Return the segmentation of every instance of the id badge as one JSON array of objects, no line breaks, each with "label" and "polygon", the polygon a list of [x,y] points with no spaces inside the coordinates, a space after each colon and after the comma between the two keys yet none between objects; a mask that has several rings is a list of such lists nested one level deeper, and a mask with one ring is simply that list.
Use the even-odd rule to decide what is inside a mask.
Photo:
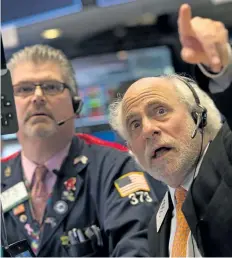
[{"label": "id badge", "polygon": [[14,207],[28,199],[29,197],[27,190],[23,181],[22,181],[18,183],[5,191],[1,193],[0,197],[2,205],[3,212],[6,212],[10,210]]},{"label": "id badge", "polygon": [[6,252],[10,254],[11,257],[36,257],[28,243],[27,240],[21,240],[12,244],[7,247]]}]

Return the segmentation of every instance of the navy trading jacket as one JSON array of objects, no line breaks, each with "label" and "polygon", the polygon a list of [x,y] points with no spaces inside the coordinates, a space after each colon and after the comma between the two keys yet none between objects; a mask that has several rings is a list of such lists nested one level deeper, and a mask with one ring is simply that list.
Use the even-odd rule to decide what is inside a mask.
[{"label": "navy trading jacket", "polygon": [[[155,204],[162,198],[165,191],[165,187],[145,173],[136,165],[125,149],[120,145],[106,142],[88,135],[80,135],[73,138],[69,153],[59,171],[55,171],[57,178],[52,194],[47,203],[42,230],[39,237],[39,228],[37,222],[33,220],[30,203],[30,198],[24,183],[20,152],[2,160],[2,193],[5,210],[4,215],[8,241],[12,243],[24,239],[28,241],[37,256],[57,256],[112,256],[143,257],[148,256],[147,227],[154,210]],[[4,244],[4,233],[2,231],[2,239]]]}]

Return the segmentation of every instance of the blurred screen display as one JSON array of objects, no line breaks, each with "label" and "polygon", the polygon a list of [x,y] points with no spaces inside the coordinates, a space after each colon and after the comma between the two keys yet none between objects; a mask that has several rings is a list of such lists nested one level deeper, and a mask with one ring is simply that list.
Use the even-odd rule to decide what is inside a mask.
[{"label": "blurred screen display", "polygon": [[143,77],[156,76],[163,74],[169,74],[174,73],[174,68],[172,63],[171,52],[169,48],[165,46],[125,51],[120,51],[116,53],[106,54],[74,59],[72,62],[76,75],[76,79],[79,86],[79,92],[84,102],[83,109],[81,113],[81,118],[76,121],[76,127],[82,127],[91,126],[108,123],[108,106],[113,98],[117,97],[118,92],[123,93],[119,90],[123,84],[125,89],[130,86],[131,83],[136,80]]},{"label": "blurred screen display", "polygon": [[77,12],[82,10],[82,4],[81,0],[38,0],[40,1],[22,0],[18,1],[12,0],[2,0],[1,3],[1,21],[3,26],[7,24],[12,23],[17,26],[23,26],[48,19],[50,19],[68,14],[73,12]]},{"label": "blurred screen display", "polygon": [[102,7],[106,7],[115,5],[128,3],[137,1],[135,0],[96,0],[96,2],[97,6]]}]

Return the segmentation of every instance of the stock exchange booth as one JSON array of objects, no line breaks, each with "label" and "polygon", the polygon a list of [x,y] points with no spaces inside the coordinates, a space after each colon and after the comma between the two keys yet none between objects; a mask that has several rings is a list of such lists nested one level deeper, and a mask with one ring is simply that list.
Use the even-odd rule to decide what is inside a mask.
[{"label": "stock exchange booth", "polygon": [[[171,49],[167,46],[158,46],[156,47],[152,47],[140,49],[136,49],[125,51],[124,50],[105,54],[88,56],[88,57],[75,58],[71,60],[76,76],[79,89],[79,93],[84,103],[80,118],[75,121],[76,132],[79,132],[91,134],[104,140],[113,141],[124,143],[122,139],[112,130],[108,124],[108,106],[113,99],[118,96],[124,94],[121,90],[122,86],[124,86],[124,91],[134,81],[142,77],[156,76],[164,74],[170,74],[175,71],[172,58]],[[3,156],[7,155],[21,148],[15,140],[17,135],[6,135],[1,138],[8,144],[4,144],[2,151]]]},{"label": "stock exchange booth", "polygon": [[[60,49],[69,57],[74,69],[79,89],[79,93],[84,102],[80,118],[75,121],[76,132],[88,133],[106,140],[125,143],[108,125],[108,106],[112,99],[124,93],[131,83],[140,78],[180,72],[191,74],[191,67],[183,62],[180,57],[180,46],[177,28],[177,13],[179,5],[179,1],[159,0],[155,1],[151,0],[142,1],[128,0],[110,0],[56,1],[52,0],[40,1],[35,4],[28,0],[23,0],[18,8],[9,8],[14,5],[14,0],[3,0],[2,5],[2,31],[7,60],[16,51],[28,45],[39,44],[47,44]],[[222,20],[229,29],[231,25],[230,12],[221,5],[215,6],[211,3],[202,3],[205,1],[197,1],[192,4],[193,13],[218,20]],[[9,155],[20,148],[15,135],[3,135],[2,140],[2,156]],[[50,28],[54,28],[57,34],[54,36],[55,31]],[[45,37],[47,32],[52,33]]]}]

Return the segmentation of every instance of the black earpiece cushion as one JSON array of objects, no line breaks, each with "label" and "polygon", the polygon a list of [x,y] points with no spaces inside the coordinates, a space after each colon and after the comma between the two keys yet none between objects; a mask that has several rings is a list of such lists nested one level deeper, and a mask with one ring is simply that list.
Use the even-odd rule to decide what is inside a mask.
[{"label": "black earpiece cushion", "polygon": [[203,111],[199,112],[193,111],[192,113],[192,117],[196,125],[198,121],[199,118],[201,120],[199,126],[200,129],[203,129],[207,124],[207,112],[205,108]]},{"label": "black earpiece cushion", "polygon": [[80,97],[79,96],[75,96],[72,98],[72,102],[74,113],[79,114],[81,111],[83,104],[83,103]]}]

